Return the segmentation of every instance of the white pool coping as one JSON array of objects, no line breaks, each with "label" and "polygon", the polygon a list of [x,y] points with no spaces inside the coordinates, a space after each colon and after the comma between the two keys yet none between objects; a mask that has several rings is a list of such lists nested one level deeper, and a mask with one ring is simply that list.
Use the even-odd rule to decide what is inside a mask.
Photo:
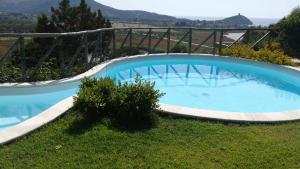
[{"label": "white pool coping", "polygon": [[[245,122],[262,122],[266,123],[279,122],[291,121],[300,120],[300,110],[291,111],[287,112],[273,112],[263,113],[227,112],[217,111],[201,109],[191,108],[173,105],[164,104],[160,104],[160,109],[165,113],[174,115],[191,117],[207,119],[212,119],[224,121]],[[54,120],[63,114],[73,106],[73,100],[75,95],[65,99],[39,114],[38,115],[10,128],[0,131],[0,145],[3,144],[8,143],[37,129],[46,124]],[[94,75],[105,68],[107,66],[116,62],[132,59],[155,56],[165,55],[167,54],[153,54],[149,55],[139,55],[119,58],[108,61],[96,66],[84,73],[74,77],[60,80],[40,82],[30,83],[8,83],[0,84],[0,88],[16,88],[37,87],[53,85],[77,81],[85,77],[89,77]],[[222,58],[229,58],[226,56],[214,56],[202,54],[188,54],[189,56],[198,56],[196,57],[206,56]],[[233,62],[234,60],[241,61],[241,60],[248,61],[247,59],[237,58],[231,58]],[[300,72],[300,69],[298,68],[287,66],[282,66],[291,69],[296,70]],[[173,53],[169,55],[180,56],[187,54],[173,54]]]}]

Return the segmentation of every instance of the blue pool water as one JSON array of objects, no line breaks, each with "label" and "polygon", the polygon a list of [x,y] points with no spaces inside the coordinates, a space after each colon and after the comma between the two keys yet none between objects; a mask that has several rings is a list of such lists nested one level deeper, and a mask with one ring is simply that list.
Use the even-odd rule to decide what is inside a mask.
[{"label": "blue pool water", "polygon": [[[273,65],[241,60],[237,60],[204,56],[200,57],[184,55],[182,56],[154,56],[143,58],[127,60],[110,65],[102,71],[96,74],[95,77],[102,77],[107,76],[111,77],[117,81],[134,81],[135,76],[139,76],[145,80],[149,80],[155,82],[155,87],[165,93],[160,102],[162,103],[187,107],[212,110],[234,112],[283,112],[300,109],[300,74],[292,70]],[[70,83],[55,85],[44,87],[38,87],[11,89],[4,89],[0,88],[0,130],[6,128],[13,126],[33,117],[62,100],[75,94],[78,90],[79,81]]]},{"label": "blue pool water", "polygon": [[253,62],[233,62],[227,59],[195,58],[179,58],[173,59],[169,57],[162,59],[143,59],[131,61],[108,68],[106,72],[101,73],[99,76],[108,76],[121,81],[133,81],[137,74],[146,80],[154,81],[156,84],[156,88],[167,94],[161,99],[161,103],[176,105],[194,108],[234,112],[279,112],[300,109],[300,76],[294,72],[286,72],[286,70],[272,65],[263,65],[259,64],[254,65]]},{"label": "blue pool water", "polygon": [[71,96],[79,90],[73,85],[70,89],[60,90],[52,90],[54,91],[49,90],[43,91],[44,92],[39,91],[35,93],[36,88],[25,88],[21,90],[29,90],[33,93],[28,93],[20,90],[18,91],[23,94],[19,94],[13,93],[15,94],[2,95],[4,94],[1,90],[0,101],[0,130],[6,128],[13,126],[33,117],[54,105],[59,102]]}]

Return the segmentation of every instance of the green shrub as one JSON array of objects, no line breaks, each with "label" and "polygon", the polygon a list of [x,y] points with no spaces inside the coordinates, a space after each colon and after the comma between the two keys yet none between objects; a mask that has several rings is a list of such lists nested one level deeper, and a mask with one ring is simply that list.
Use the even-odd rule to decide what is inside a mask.
[{"label": "green shrub", "polygon": [[20,68],[18,68],[10,64],[4,64],[6,65],[1,65],[0,68],[0,83],[11,82],[18,82],[22,80],[22,74]]},{"label": "green shrub", "polygon": [[[26,74],[27,72],[28,81],[38,81],[51,80],[60,78],[60,76],[58,70],[51,68],[51,64],[49,63],[45,63],[33,76],[34,67],[29,69],[27,69]],[[0,83],[17,82],[23,82],[21,69],[22,68],[16,67],[12,64],[5,64],[0,66]]]},{"label": "green shrub", "polygon": [[75,107],[81,114],[85,119],[93,120],[100,119],[103,117],[108,116],[108,114],[115,110],[116,106],[115,104],[118,99],[116,98],[118,97],[117,92],[117,87],[112,79],[107,78],[99,79],[101,80],[93,79],[86,78],[82,80],[82,84],[80,86],[80,90],[77,96],[74,103]]},{"label": "green shrub", "polygon": [[136,129],[152,127],[156,124],[157,115],[155,114],[155,110],[158,106],[159,99],[162,95],[159,91],[154,89],[154,83],[143,81],[137,77],[135,83],[130,83],[120,84],[122,83],[115,84],[113,80],[109,78],[103,78],[99,80],[95,79],[83,79],[80,88],[80,90],[77,97],[75,97],[75,107],[81,114],[84,119],[92,120],[96,120],[101,119],[104,117],[111,119],[111,121],[115,122],[116,126],[126,129]]},{"label": "green shrub", "polygon": [[180,43],[176,45],[171,49],[172,54],[173,53],[188,53],[188,48],[185,44],[181,43]]},{"label": "green shrub", "polygon": [[34,74],[35,67],[34,67],[27,71],[29,72],[27,73],[29,77],[28,78],[29,81],[40,81],[53,80],[58,79],[60,78],[60,74],[58,69],[53,65],[53,62],[45,62],[38,71]]},{"label": "green shrub", "polygon": [[156,122],[157,117],[154,111],[159,107],[158,103],[160,97],[164,95],[158,91],[154,89],[155,83],[147,82],[148,81],[143,81],[139,78],[136,78],[135,83],[130,83],[126,82],[125,84],[118,83],[118,89],[120,97],[119,106],[118,110],[114,113],[114,118],[120,126],[128,129],[143,128],[154,126]]},{"label": "green shrub", "polygon": [[300,55],[300,8],[295,8],[288,17],[284,18],[281,20],[276,24],[272,26],[276,31],[278,36],[277,40],[278,40],[282,48],[284,49],[285,53],[291,56],[298,57],[299,59]]},{"label": "green shrub", "polygon": [[252,49],[247,46],[239,45],[241,46],[237,46],[230,48],[223,49],[222,54],[223,55],[228,56],[239,57],[254,60],[258,61],[267,62],[275,64],[286,65],[295,66],[296,64],[292,61],[290,57],[284,54],[282,51],[278,50],[274,50],[274,51],[267,49],[261,49],[257,51],[256,51]]},{"label": "green shrub", "polygon": [[267,46],[267,50],[268,49],[272,51],[275,51],[284,52],[279,43],[275,42],[271,42],[270,45]]}]

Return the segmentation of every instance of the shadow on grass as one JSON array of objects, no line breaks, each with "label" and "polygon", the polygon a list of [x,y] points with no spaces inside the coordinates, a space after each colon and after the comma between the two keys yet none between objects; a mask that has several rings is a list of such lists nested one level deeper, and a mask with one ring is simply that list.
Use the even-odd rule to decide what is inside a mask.
[{"label": "shadow on grass", "polygon": [[142,124],[132,125],[128,125],[113,121],[109,127],[111,129],[117,131],[132,133],[139,132],[144,132],[152,129],[156,127],[157,125],[157,123],[151,124],[153,123],[149,124]]},{"label": "shadow on grass", "polygon": [[[133,120],[125,122],[120,120],[116,120],[115,118],[111,117],[110,118],[106,117],[102,117],[86,119],[82,117],[79,117],[78,113],[76,113],[78,117],[71,125],[67,130],[66,128],[66,132],[71,135],[80,135],[91,130],[93,128],[98,125],[103,125],[112,130],[116,131],[133,133],[136,132],[141,132],[149,130],[155,128],[157,125],[159,120],[158,116],[162,118],[174,119],[175,120],[180,119],[191,120],[195,120],[207,123],[221,124],[225,126],[231,127],[246,127],[254,125],[266,125],[270,126],[274,125],[275,126],[293,123],[293,122],[284,122],[270,123],[248,122],[227,121],[211,119],[206,119],[194,117],[178,116],[177,116],[159,111],[154,114],[156,115],[150,118],[155,118],[155,120],[139,120],[133,121]],[[147,121],[151,121],[151,123],[147,123]],[[294,122],[299,122],[300,121],[296,121]],[[140,121],[140,123],[137,122]]]},{"label": "shadow on grass", "polygon": [[66,129],[66,133],[70,134],[71,135],[80,135],[85,133],[91,130],[96,126],[99,125],[103,125],[112,130],[117,131],[133,133],[136,132],[141,132],[149,130],[156,127],[159,120],[158,116],[155,116],[155,120],[154,120],[149,123],[144,122],[140,123],[135,122],[125,123],[118,121],[113,118],[104,117],[96,118],[96,117],[88,119],[84,118],[79,115],[76,116],[78,116],[76,120]]},{"label": "shadow on grass", "polygon": [[103,122],[103,117],[95,117],[87,119],[80,115],[80,113],[74,109],[73,108],[72,114],[73,112],[76,117],[76,118],[72,123],[66,130],[65,132],[68,134],[73,135],[79,135],[84,134],[84,133],[89,131],[94,127],[97,125],[101,124],[102,120]]},{"label": "shadow on grass", "polygon": [[70,127],[66,129],[66,132],[71,135],[80,135],[85,133],[86,132],[91,130],[97,123],[91,121],[80,119],[81,120],[76,120],[72,123]]},{"label": "shadow on grass", "polygon": [[127,115],[131,113],[120,113],[119,116],[113,117],[111,118],[112,122],[110,128],[116,130],[126,132],[134,133],[135,132],[141,132],[149,130],[154,128],[158,125],[159,119],[158,112],[156,111],[149,113],[146,114],[142,113],[140,113],[145,115],[142,115],[128,117]]}]

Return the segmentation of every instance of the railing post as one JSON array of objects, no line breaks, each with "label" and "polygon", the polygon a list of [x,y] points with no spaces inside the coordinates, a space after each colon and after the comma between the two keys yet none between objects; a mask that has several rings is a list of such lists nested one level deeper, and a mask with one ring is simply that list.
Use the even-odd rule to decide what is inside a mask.
[{"label": "railing post", "polygon": [[215,29],[214,31],[213,40],[213,55],[217,54],[216,53],[216,37],[217,33]]},{"label": "railing post", "polygon": [[220,32],[219,46],[219,55],[222,55],[222,51],[223,41],[223,37],[224,31],[223,28]]},{"label": "railing post", "polygon": [[93,65],[95,58],[99,57],[99,54],[98,49],[99,51],[100,38],[98,33],[96,33],[96,39],[95,48],[94,48],[92,53],[91,51],[91,58],[89,60],[89,67],[90,69]]},{"label": "railing post", "polygon": [[132,48],[132,28],[130,28],[129,31],[129,47],[131,51]]},{"label": "railing post", "polygon": [[270,48],[272,43],[272,36],[274,32],[272,31],[274,30],[270,30],[270,34],[268,38],[268,48]]},{"label": "railing post", "polygon": [[99,54],[100,60],[101,62],[103,58],[104,61],[103,56],[103,39],[102,32],[101,30],[98,34],[99,44]]},{"label": "railing post", "polygon": [[188,53],[191,54],[192,48],[192,33],[193,29],[191,28],[189,28],[189,46]]},{"label": "railing post", "polygon": [[20,51],[21,63],[22,79],[24,81],[26,81],[27,77],[26,70],[26,61],[25,48],[25,44],[24,37],[20,37]]},{"label": "railing post", "polygon": [[115,30],[114,28],[112,34],[113,38],[112,36],[113,40],[112,38],[113,42],[113,46],[112,55],[114,57],[116,50],[116,41]]},{"label": "railing post", "polygon": [[88,39],[87,34],[84,34],[84,50],[85,48],[84,52],[85,60],[85,66],[87,70],[89,66],[89,60],[88,45]]},{"label": "railing post", "polygon": [[61,73],[61,77],[65,77],[65,64],[63,50],[62,43],[63,45],[63,39],[61,36],[61,40],[59,42],[58,46],[59,64]]},{"label": "railing post", "polygon": [[170,41],[171,37],[170,39],[171,35],[171,28],[168,28],[167,39],[167,54],[171,53],[170,52]]},{"label": "railing post", "polygon": [[152,43],[151,45],[152,41],[152,38],[151,40],[152,36],[152,28],[149,28],[148,42],[148,54],[151,54],[152,48],[151,50],[152,47]]}]

